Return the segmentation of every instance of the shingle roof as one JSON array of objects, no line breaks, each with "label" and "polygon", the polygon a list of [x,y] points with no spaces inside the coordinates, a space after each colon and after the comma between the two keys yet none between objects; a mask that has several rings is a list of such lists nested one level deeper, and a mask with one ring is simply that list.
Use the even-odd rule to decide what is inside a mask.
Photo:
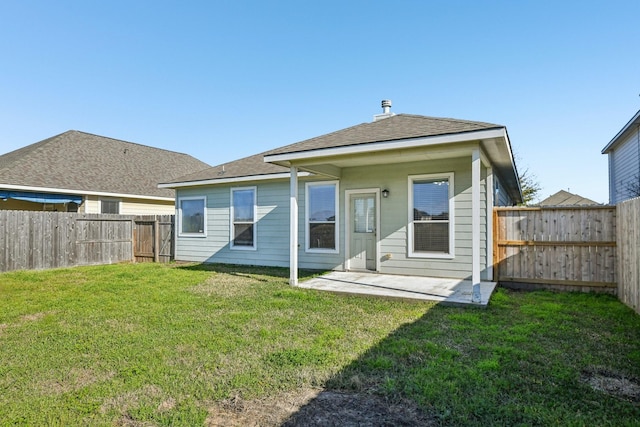
[{"label": "shingle roof", "polygon": [[504,126],[488,123],[446,118],[439,118],[406,114],[399,114],[387,118],[369,123],[365,123],[293,144],[273,150],[268,154],[281,154],[305,151],[323,148],[340,147],[370,143],[422,137],[461,133],[487,129],[500,128]]},{"label": "shingle roof", "polygon": [[587,198],[562,190],[561,190],[556,193],[550,196],[539,203],[540,206],[579,206],[598,205],[599,203]]},{"label": "shingle roof", "polygon": [[264,162],[264,156],[270,155],[300,152],[326,148],[340,147],[378,142],[469,132],[488,129],[503,128],[503,126],[489,123],[446,118],[439,118],[406,114],[398,114],[381,120],[361,124],[331,133],[309,139],[211,168],[170,181],[165,183],[178,183],[202,181],[289,172],[288,168]]},{"label": "shingle roof", "polygon": [[71,130],[0,156],[0,185],[15,185],[75,190],[79,192],[86,191],[138,195],[156,197],[174,197],[174,191],[170,189],[159,189],[156,184],[196,171],[205,169],[210,166],[188,155],[78,131]]}]

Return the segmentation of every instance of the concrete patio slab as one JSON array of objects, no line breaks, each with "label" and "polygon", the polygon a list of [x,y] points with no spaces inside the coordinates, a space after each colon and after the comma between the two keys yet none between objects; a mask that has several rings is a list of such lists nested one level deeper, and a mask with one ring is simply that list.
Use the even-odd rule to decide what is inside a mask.
[{"label": "concrete patio slab", "polygon": [[324,275],[299,283],[298,287],[341,293],[369,295],[375,296],[432,301],[448,305],[486,307],[496,286],[496,282],[481,282],[480,286],[481,300],[478,304],[471,301],[472,293],[472,282],[467,280],[395,275],[353,272],[330,272]]}]

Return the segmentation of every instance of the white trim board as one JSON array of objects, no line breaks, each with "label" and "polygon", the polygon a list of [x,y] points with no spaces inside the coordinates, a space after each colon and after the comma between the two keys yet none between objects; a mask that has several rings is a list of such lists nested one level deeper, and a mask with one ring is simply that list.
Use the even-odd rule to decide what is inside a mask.
[{"label": "white trim board", "polygon": [[[286,172],[284,173],[261,175],[253,175],[237,177],[216,179],[211,179],[196,181],[190,181],[175,183],[164,183],[158,184],[158,188],[167,188],[171,189],[173,188],[190,187],[240,182],[258,181],[282,179],[290,179],[290,173]],[[314,175],[308,172],[299,172],[297,177],[305,177]]]}]

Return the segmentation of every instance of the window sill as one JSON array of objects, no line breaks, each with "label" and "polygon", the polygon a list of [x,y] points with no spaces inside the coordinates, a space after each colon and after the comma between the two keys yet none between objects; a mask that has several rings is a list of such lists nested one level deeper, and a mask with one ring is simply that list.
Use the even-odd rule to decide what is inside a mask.
[{"label": "window sill", "polygon": [[256,251],[257,249],[257,247],[253,246],[254,247],[244,246],[230,246],[230,250],[239,251]]},{"label": "window sill", "polygon": [[320,254],[339,254],[339,250],[333,249],[315,249],[307,248],[306,250],[305,248],[305,253]]},{"label": "window sill", "polygon": [[455,254],[434,253],[409,253],[408,258],[429,259],[455,259]]},{"label": "window sill", "polygon": [[179,233],[178,236],[180,238],[206,238],[207,236],[206,234],[202,233]]}]

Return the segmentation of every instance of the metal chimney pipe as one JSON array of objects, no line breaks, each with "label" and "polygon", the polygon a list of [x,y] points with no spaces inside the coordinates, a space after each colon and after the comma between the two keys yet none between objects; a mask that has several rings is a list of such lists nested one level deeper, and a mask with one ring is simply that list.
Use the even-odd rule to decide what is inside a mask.
[{"label": "metal chimney pipe", "polygon": [[392,105],[392,104],[391,100],[382,100],[381,105],[383,109],[383,114],[388,114],[390,113],[390,109]]}]

